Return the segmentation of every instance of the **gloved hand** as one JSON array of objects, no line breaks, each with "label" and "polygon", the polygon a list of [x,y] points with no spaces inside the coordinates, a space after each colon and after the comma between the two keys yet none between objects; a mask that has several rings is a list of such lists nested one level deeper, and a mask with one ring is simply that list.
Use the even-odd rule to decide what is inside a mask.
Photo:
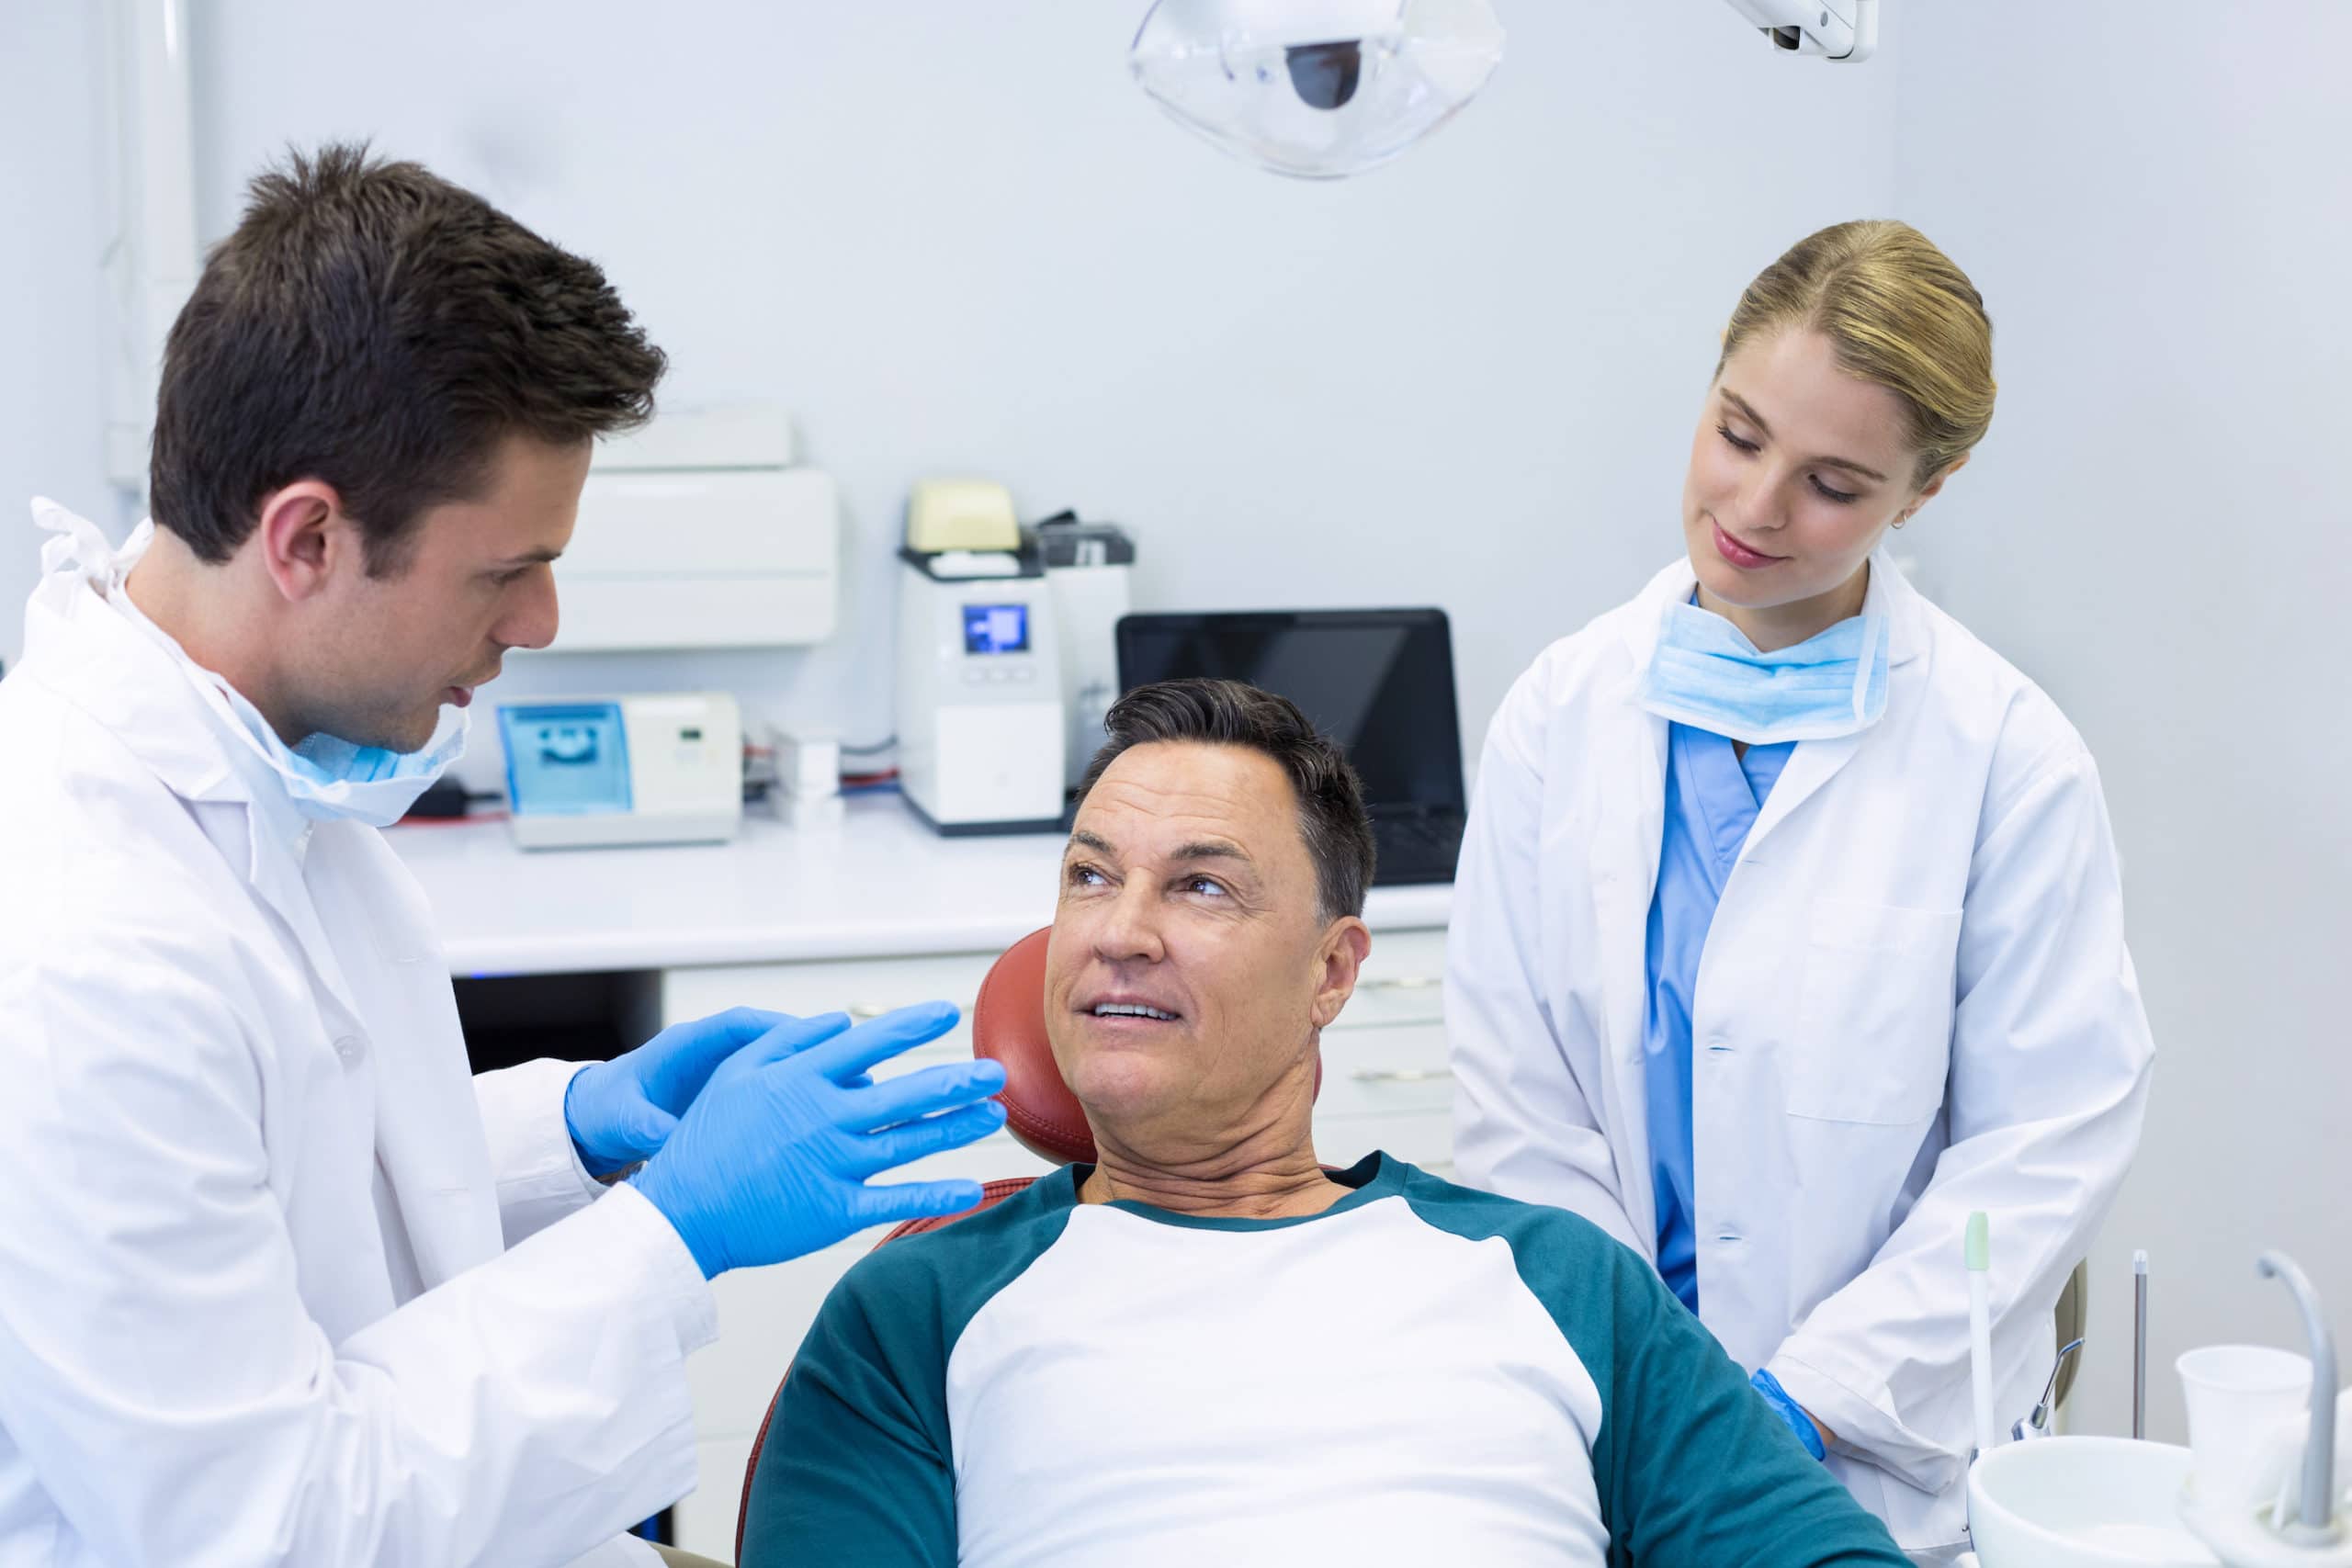
[{"label": "gloved hand", "polygon": [[1003,1088],[1001,1066],[985,1059],[931,1068],[876,1083],[865,1078],[867,1068],[947,1032],[959,1015],[950,1003],[931,1003],[902,1009],[851,1029],[842,1014],[785,1021],[721,1063],[662,1148],[630,1179],[678,1231],[707,1279],[734,1268],[772,1264],[813,1252],[870,1225],[967,1210],[982,1199],[979,1183],[965,1180],[866,1186],[865,1179],[924,1156],[969,1144],[1003,1125],[1004,1108],[984,1098]]},{"label": "gloved hand", "polygon": [[791,1019],[781,1013],[741,1007],[665,1029],[649,1043],[609,1061],[587,1065],[573,1076],[566,1090],[563,1107],[567,1126],[585,1168],[594,1176],[607,1176],[658,1152],[721,1061]]},{"label": "gloved hand", "polygon": [[1820,1461],[1826,1458],[1826,1448],[1819,1427],[1769,1371],[1759,1369],[1751,1375],[1751,1383],[1796,1435],[1813,1459]]}]

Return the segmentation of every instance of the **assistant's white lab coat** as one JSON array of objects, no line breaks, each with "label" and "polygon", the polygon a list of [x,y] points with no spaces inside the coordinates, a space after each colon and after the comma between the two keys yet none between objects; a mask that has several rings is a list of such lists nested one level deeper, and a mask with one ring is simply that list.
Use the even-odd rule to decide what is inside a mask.
[{"label": "assistant's white lab coat", "polygon": [[26,659],[0,687],[0,1563],[9,1568],[362,1568],[652,1563],[650,1549],[617,1534],[687,1493],[695,1479],[684,1358],[716,1332],[711,1292],[673,1228],[634,1189],[602,1190],[576,1162],[560,1109],[571,1066],[549,1062],[470,1077],[447,971],[422,892],[373,829],[346,821],[307,826],[267,766],[219,726],[174,655],[70,570],[45,578],[28,608]]},{"label": "assistant's white lab coat", "polygon": [[[1990,1213],[1996,1402],[2001,1428],[2028,1411],[2051,1368],[2054,1302],[2106,1212],[2138,1143],[2153,1049],[2123,933],[2116,855],[2094,762],[2048,696],[1915,591],[1882,556],[1873,559],[1866,608],[1889,617],[1891,686],[1883,719],[1849,739],[1798,743],[1751,831],[1712,922],[1693,998],[1695,1224],[1701,1318],[1742,1365],[1770,1371],[1837,1436],[1830,1468],[1911,1550],[1960,1539],[1972,1429],[1963,1233],[1970,1210]],[[1662,837],[1668,724],[1638,705],[1664,608],[1695,585],[1685,560],[1658,574],[1636,599],[1547,649],[1506,697],[1487,739],[1456,886],[1446,973],[1460,1174],[1472,1184],[1576,1210],[1654,1259],[1657,1217],[1644,1099],[1646,930]]]}]

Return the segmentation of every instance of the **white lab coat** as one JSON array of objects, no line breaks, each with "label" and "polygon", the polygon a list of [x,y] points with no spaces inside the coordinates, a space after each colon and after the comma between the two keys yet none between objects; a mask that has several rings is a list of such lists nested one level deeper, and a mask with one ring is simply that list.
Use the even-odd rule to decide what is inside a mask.
[{"label": "white lab coat", "polygon": [[[1837,1436],[1829,1467],[1913,1551],[1959,1540],[1973,1428],[1962,1231],[1973,1209],[1991,1215],[1995,1379],[2001,1427],[2028,1412],[2052,1366],[2053,1303],[2110,1202],[2139,1139],[2153,1049],[2123,933],[2116,855],[2094,762],[2046,694],[1913,589],[1882,556],[1873,559],[1867,607],[1890,618],[1891,688],[1883,718],[1858,736],[1798,744],[1753,828],[1714,915],[1693,998],[1695,1222],[1701,1318],[1741,1364],[1768,1369]],[[1690,594],[1695,576],[1685,560],[1659,573],[1636,599],[1545,651],[1506,697],[1487,739],[1456,886],[1446,976],[1460,1174],[1472,1184],[1577,1211],[1654,1259],[1657,1216],[1645,1109],[1645,924],[1660,853],[1668,725],[1638,705],[1665,605]]]},{"label": "white lab coat", "polygon": [[31,599],[25,660],[0,686],[0,1563],[9,1568],[357,1568],[653,1563],[650,1548],[617,1534],[692,1490],[695,1468],[684,1358],[716,1333],[711,1292],[673,1228],[633,1188],[601,1189],[576,1162],[560,1109],[571,1066],[550,1061],[470,1077],[447,968],[422,892],[373,829],[345,821],[306,827],[266,765],[217,725],[171,651],[69,570],[47,576]]}]

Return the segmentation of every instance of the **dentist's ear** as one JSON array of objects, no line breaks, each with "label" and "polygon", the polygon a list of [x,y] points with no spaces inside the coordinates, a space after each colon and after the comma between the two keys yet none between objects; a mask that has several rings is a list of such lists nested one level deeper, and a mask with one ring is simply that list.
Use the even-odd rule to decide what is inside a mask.
[{"label": "dentist's ear", "polygon": [[305,478],[268,493],[259,504],[257,525],[243,547],[261,550],[263,563],[278,592],[290,603],[305,600],[322,591],[342,563],[343,553],[362,548],[358,530],[341,511],[339,492],[322,480]]}]

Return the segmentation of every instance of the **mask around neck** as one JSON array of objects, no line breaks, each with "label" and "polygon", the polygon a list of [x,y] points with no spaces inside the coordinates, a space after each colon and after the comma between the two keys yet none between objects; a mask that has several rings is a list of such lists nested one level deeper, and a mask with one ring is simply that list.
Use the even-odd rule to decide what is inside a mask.
[{"label": "mask around neck", "polygon": [[1749,745],[1842,738],[1870,728],[1883,716],[1888,694],[1889,627],[1883,613],[1867,613],[1838,623],[1804,642],[1770,653],[1760,652],[1729,620],[1679,599],[1667,607],[1641,693],[1641,705],[1651,713]]}]

